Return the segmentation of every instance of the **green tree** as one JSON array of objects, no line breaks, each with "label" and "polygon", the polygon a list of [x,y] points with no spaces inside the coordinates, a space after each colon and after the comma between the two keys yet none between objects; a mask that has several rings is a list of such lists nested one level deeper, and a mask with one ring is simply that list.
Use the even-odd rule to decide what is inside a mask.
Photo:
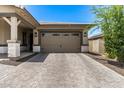
[{"label": "green tree", "polygon": [[115,5],[117,6],[98,6],[93,8],[93,11],[96,15],[96,23],[100,26],[102,30],[104,35],[105,45],[105,50],[108,55],[108,57],[113,58],[117,57],[118,61],[124,62],[124,6],[120,5]]}]

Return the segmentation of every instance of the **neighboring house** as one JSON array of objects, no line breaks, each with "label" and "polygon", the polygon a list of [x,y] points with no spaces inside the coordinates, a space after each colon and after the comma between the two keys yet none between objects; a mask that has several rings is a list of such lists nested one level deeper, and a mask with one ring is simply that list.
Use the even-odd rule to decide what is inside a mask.
[{"label": "neighboring house", "polygon": [[35,19],[24,7],[8,5],[1,5],[0,8],[0,53],[8,53],[8,57],[19,57],[20,55],[20,51],[24,51],[43,52],[88,52],[88,40],[87,33],[86,31],[94,25],[92,24],[85,24],[67,23],[38,23]]},{"label": "neighboring house", "polygon": [[103,34],[101,30],[98,26],[97,26],[93,27],[93,28],[89,30],[89,34],[88,38],[89,44],[89,52],[97,54],[103,55],[105,51],[104,42]]}]

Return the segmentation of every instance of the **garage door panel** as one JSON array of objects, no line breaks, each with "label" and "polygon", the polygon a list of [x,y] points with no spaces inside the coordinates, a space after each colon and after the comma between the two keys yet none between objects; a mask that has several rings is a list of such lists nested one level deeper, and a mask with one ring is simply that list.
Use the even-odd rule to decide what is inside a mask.
[{"label": "garage door panel", "polygon": [[73,33],[43,33],[46,35],[42,36],[41,34],[41,43],[42,51],[45,52],[80,52],[80,35],[81,34],[77,33],[75,34],[79,34],[79,36],[74,36]]}]

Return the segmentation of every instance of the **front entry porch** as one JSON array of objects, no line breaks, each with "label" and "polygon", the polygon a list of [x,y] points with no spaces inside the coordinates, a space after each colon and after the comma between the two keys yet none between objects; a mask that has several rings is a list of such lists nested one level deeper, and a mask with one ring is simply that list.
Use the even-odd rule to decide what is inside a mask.
[{"label": "front entry porch", "polygon": [[3,59],[4,57],[7,58],[20,58],[22,53],[20,52],[32,52],[33,40],[33,28],[32,28],[28,26],[22,21],[19,18],[11,16],[12,17],[0,17],[0,23],[1,21],[0,28],[0,35],[1,33],[0,38],[1,36],[0,40],[1,38],[0,45],[0,55],[3,55]]}]

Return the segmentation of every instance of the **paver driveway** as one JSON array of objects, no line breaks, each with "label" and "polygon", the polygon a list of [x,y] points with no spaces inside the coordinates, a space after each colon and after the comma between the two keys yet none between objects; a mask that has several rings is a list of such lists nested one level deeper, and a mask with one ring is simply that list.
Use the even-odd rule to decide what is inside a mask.
[{"label": "paver driveway", "polygon": [[5,77],[0,80],[0,87],[124,87],[124,77],[120,75],[106,67],[90,58],[84,54],[80,53],[51,53],[49,54],[39,54],[35,56],[26,62],[19,65],[15,68],[14,72],[13,72],[9,74]]},{"label": "paver driveway", "polygon": [[9,73],[10,73],[14,70],[15,66],[9,65],[0,64],[0,79],[1,79],[7,76],[8,74]]}]

